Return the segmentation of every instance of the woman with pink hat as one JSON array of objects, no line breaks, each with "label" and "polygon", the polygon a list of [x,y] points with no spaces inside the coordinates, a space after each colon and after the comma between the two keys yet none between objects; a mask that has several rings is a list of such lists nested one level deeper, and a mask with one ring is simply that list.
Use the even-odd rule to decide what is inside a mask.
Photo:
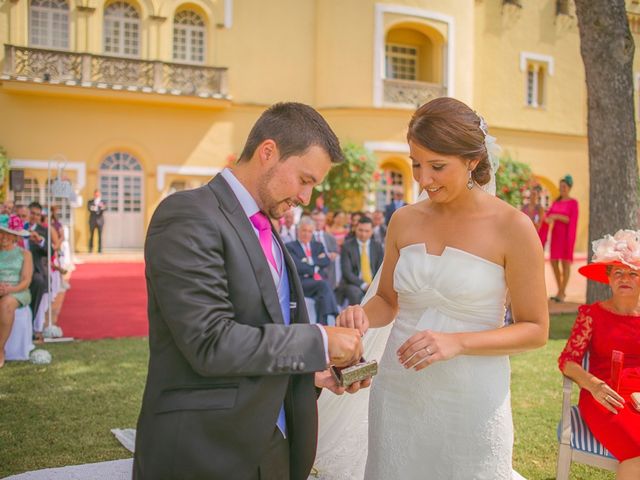
[{"label": "woman with pink hat", "polygon": [[[634,402],[640,387],[640,231],[620,230],[614,236],[608,235],[593,243],[594,256],[591,263],[580,268],[579,272],[591,280],[611,285],[612,296],[607,300],[580,307],[577,318],[565,348],[558,359],[560,370],[581,387],[579,407],[582,416],[594,435],[620,462],[616,476],[619,480],[640,478],[640,405]],[[587,352],[589,356],[588,372],[582,367],[583,357]]]},{"label": "woman with pink hat", "polygon": [[32,277],[33,267],[31,253],[19,247],[18,243],[19,237],[28,237],[30,233],[22,228],[22,223],[19,217],[2,214],[0,218],[0,368],[4,366],[5,360],[4,348],[12,329],[16,309],[30,304],[31,298],[29,287]]}]

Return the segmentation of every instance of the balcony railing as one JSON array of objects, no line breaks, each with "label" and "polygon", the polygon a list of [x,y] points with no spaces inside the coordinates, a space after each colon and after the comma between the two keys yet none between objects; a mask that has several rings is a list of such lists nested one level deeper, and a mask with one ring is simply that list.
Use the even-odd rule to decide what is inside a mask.
[{"label": "balcony railing", "polygon": [[3,79],[7,79],[107,89],[121,90],[222,99],[228,98],[227,87],[227,68],[222,68],[96,55],[90,54],[5,45],[5,57]]},{"label": "balcony railing", "polygon": [[421,105],[435,98],[446,96],[447,89],[444,85],[424,82],[404,80],[388,79],[384,79],[384,102],[388,104],[396,104],[414,107]]}]

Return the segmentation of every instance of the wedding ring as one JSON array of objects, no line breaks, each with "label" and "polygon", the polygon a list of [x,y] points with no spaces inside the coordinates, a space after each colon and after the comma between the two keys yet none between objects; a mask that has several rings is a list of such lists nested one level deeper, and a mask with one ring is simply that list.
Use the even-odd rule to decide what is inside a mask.
[{"label": "wedding ring", "polygon": [[608,393],[604,398],[605,400],[609,402],[611,399],[610,395]]},{"label": "wedding ring", "polygon": [[427,355],[430,355],[428,356],[432,355],[432,353],[429,346],[428,345],[425,349],[427,353]]}]

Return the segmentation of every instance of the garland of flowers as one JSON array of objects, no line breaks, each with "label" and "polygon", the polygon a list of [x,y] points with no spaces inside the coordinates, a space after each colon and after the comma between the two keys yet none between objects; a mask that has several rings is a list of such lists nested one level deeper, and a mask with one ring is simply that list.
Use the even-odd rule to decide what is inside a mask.
[{"label": "garland of flowers", "polygon": [[514,160],[508,152],[500,158],[500,165],[496,173],[496,195],[501,199],[513,206],[517,208],[521,207],[523,203],[523,193],[529,188],[533,181],[533,175],[531,169],[527,164]]}]

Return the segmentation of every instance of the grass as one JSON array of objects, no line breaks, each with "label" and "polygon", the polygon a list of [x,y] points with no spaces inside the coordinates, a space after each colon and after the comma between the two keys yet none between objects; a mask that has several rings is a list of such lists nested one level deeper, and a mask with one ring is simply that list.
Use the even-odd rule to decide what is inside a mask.
[{"label": "grass", "polygon": [[[126,458],[131,456],[114,438],[109,429],[135,427],[143,390],[148,356],[147,339],[121,339],[45,345],[53,356],[53,364],[46,366],[9,362],[0,372],[0,477],[35,469]],[[512,399],[516,437],[514,451],[514,467],[529,480],[550,480],[555,478],[557,448],[556,429],[561,407],[561,378],[556,365],[556,360],[568,336],[574,317],[569,315],[553,317],[549,344],[545,348],[512,357]],[[573,465],[571,480],[612,480],[613,474],[581,465]]]}]

